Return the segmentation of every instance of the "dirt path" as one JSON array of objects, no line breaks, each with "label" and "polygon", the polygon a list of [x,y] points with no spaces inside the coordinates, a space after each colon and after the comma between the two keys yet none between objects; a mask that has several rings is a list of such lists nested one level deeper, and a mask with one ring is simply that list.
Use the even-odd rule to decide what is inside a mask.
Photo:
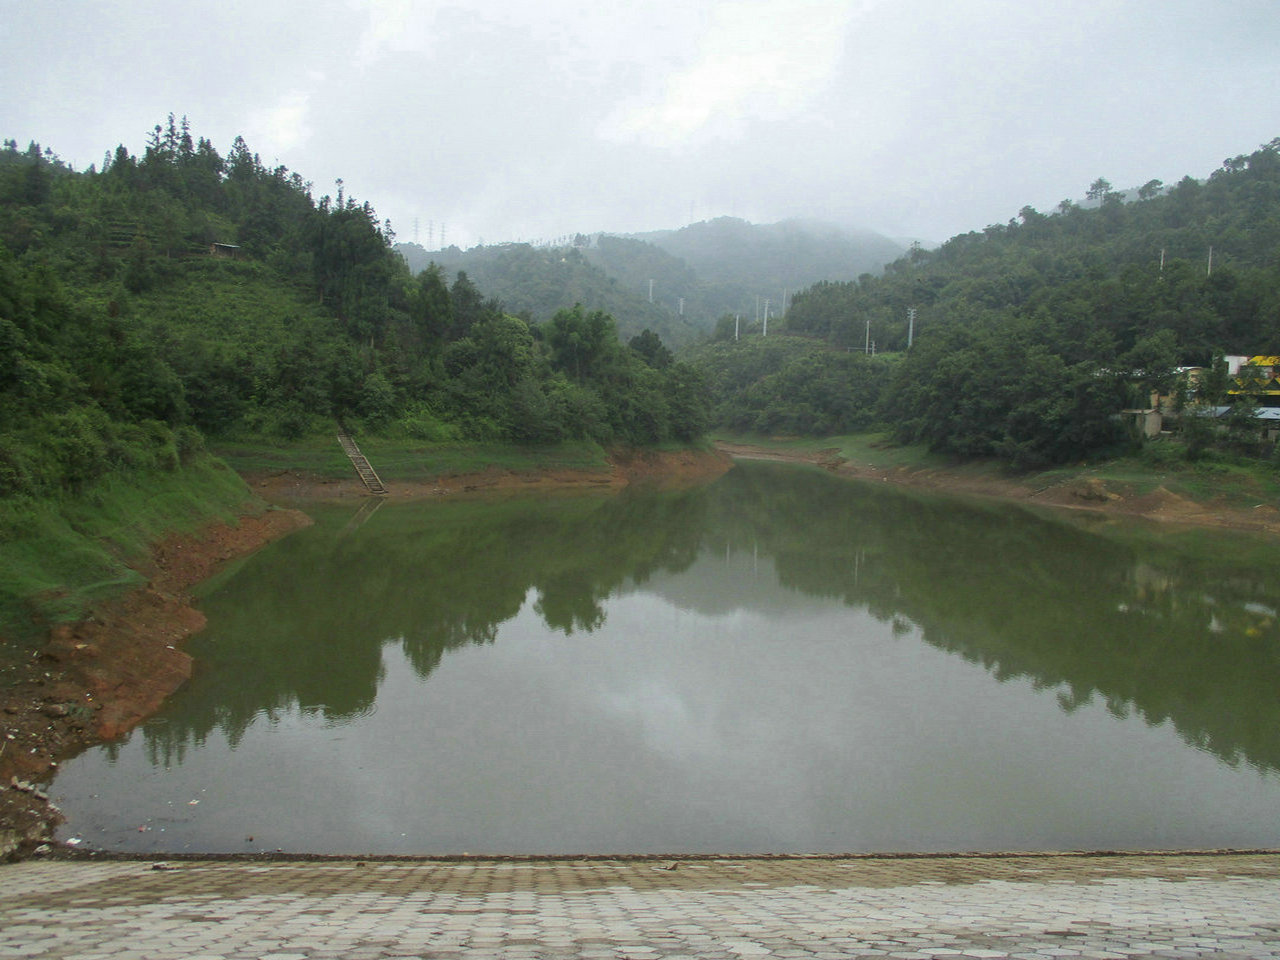
[{"label": "dirt path", "polygon": [[1280,535],[1280,512],[1271,503],[1245,508],[1215,502],[1199,503],[1162,488],[1137,497],[1111,488],[1098,477],[1079,477],[1056,483],[986,475],[978,476],[938,469],[887,468],[845,459],[835,448],[808,454],[740,443],[717,443],[717,449],[734,458],[814,464],[844,477],[887,482],[942,492],[986,497],[1122,516],[1140,517],[1156,521],[1251,531]]}]

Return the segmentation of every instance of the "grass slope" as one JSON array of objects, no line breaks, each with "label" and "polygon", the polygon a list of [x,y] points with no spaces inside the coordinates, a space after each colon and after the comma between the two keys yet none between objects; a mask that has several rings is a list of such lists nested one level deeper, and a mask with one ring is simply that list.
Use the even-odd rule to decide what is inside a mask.
[{"label": "grass slope", "polygon": [[1147,443],[1139,455],[1064,466],[1042,471],[1014,472],[1003,462],[992,460],[961,461],[930,451],[924,445],[896,443],[887,432],[872,431],[819,438],[777,438],[717,432],[713,439],[729,443],[743,443],[784,453],[811,455],[829,451],[854,463],[886,470],[936,470],[971,479],[989,477],[1016,481],[1034,490],[1082,479],[1097,478],[1110,489],[1128,496],[1141,496],[1161,488],[1199,503],[1215,502],[1235,509],[1280,503],[1280,471],[1267,461],[1210,454],[1197,461],[1187,461],[1181,441],[1165,438]]},{"label": "grass slope", "polygon": [[314,292],[302,286],[283,282],[278,274],[262,263],[213,259],[199,259],[185,262],[164,279],[131,300],[131,310],[147,325],[168,335],[194,336],[199,339],[231,345],[251,345],[265,349],[281,342],[287,328],[299,323],[318,323],[327,326],[333,323],[320,306]]},{"label": "grass slope", "polygon": [[[457,443],[429,444],[407,439],[362,436],[355,438],[381,478],[388,481],[428,481],[444,476],[498,470],[522,472],[566,470],[603,472],[609,469],[605,452],[599,445],[589,442],[567,443],[551,446],[528,447],[499,443]],[[211,441],[210,448],[238,472],[249,474],[295,471],[317,477],[343,479],[354,476],[353,467],[332,435],[309,437],[286,444],[262,439]]]},{"label": "grass slope", "polygon": [[214,457],[205,455],[176,471],[113,473],[77,494],[46,499],[16,498],[0,499],[0,637],[21,643],[32,641],[44,624],[77,620],[85,616],[92,605],[144,582],[132,566],[146,559],[150,546],[168,534],[191,532],[213,521],[232,521],[256,501],[239,476]]}]

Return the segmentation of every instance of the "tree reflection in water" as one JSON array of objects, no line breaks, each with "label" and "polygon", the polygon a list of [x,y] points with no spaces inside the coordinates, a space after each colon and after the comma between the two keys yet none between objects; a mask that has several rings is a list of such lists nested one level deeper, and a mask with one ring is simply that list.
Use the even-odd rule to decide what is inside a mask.
[{"label": "tree reflection in water", "polygon": [[[1139,713],[1150,725],[1170,720],[1186,741],[1230,763],[1280,770],[1280,626],[1280,546],[1249,537],[1106,522],[1069,515],[1046,515],[1003,504],[938,497],[833,478],[819,471],[770,464],[743,464],[710,486],[678,492],[629,491],[619,496],[389,505],[353,528],[350,509],[318,511],[318,524],[262,551],[224,579],[204,602],[211,627],[191,644],[199,665],[197,677],[168,712],[169,722],[144,728],[153,762],[166,764],[219,728],[234,746],[254,719],[297,708],[338,722],[374,709],[386,644],[399,644],[420,676],[429,676],[449,649],[494,642],[501,626],[531,601],[547,626],[567,634],[595,631],[604,623],[606,598],[634,590],[659,572],[708,581],[727,573],[711,561],[738,554],[770,558],[782,589],[841,601],[985,668],[1000,681],[1027,676],[1068,711],[1098,698],[1115,714]],[[748,608],[754,601],[748,591],[732,601]],[[694,608],[708,599],[680,598]]]}]

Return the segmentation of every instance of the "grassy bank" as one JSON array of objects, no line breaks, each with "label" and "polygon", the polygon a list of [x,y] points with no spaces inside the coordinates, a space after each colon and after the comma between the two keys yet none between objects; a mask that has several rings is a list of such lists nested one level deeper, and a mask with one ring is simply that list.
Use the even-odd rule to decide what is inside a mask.
[{"label": "grassy bank", "polygon": [[1280,502],[1280,470],[1268,461],[1210,453],[1195,461],[1186,458],[1184,445],[1176,439],[1162,438],[1147,443],[1137,454],[1107,460],[1064,466],[1042,471],[1014,473],[998,461],[960,461],[930,452],[923,446],[896,444],[885,432],[868,432],[823,438],[775,438],[718,432],[714,439],[728,443],[748,444],[782,454],[808,458],[839,457],[860,466],[887,471],[934,471],[948,473],[962,479],[980,482],[985,477],[1020,484],[1035,491],[1059,485],[1096,480],[1109,490],[1130,497],[1139,497],[1161,489],[1199,503],[1215,503],[1239,509]]},{"label": "grassy bank", "polygon": [[1110,490],[1132,497],[1139,497],[1163,489],[1197,503],[1210,503],[1241,509],[1280,503],[1280,470],[1267,461],[1212,454],[1194,461],[1185,458],[1183,445],[1178,441],[1163,439],[1149,443],[1139,454],[1104,461],[1058,468],[1028,475],[1023,482],[1033,485],[1045,486],[1095,477]]},{"label": "grassy bank", "polygon": [[[97,602],[142,584],[144,578],[132,568],[146,559],[153,544],[167,535],[190,532],[216,521],[231,521],[255,504],[260,505],[240,474],[297,472],[327,479],[353,478],[353,468],[331,433],[289,441],[255,437],[210,444],[211,453],[198,455],[178,470],[140,470],[110,474],[77,492],[48,498],[14,497],[0,499],[0,638],[29,642],[48,624],[82,619]],[[431,481],[442,477],[496,471],[526,473],[609,472],[605,449],[591,442],[540,447],[471,443],[428,444],[403,438],[361,436],[358,442],[381,476],[388,481]]]},{"label": "grassy bank", "polygon": [[14,497],[0,500],[0,636],[20,644],[31,640],[44,624],[81,619],[93,604],[140,584],[143,578],[130,567],[146,559],[151,545],[168,534],[189,532],[215,521],[231,521],[256,501],[240,477],[215,457],[202,454],[175,471],[152,470],[110,474],[76,494],[47,498]]},{"label": "grassy bank", "polygon": [[[498,443],[458,443],[428,444],[418,441],[398,438],[357,436],[356,440],[380,476],[387,481],[426,481],[449,475],[481,473],[490,470],[526,472],[565,470],[608,471],[605,450],[597,444],[584,442],[540,447],[527,447]],[[342,479],[354,476],[353,468],[333,435],[318,435],[284,443],[258,438],[210,442],[210,448],[237,472],[248,474],[294,471],[321,478]]]}]

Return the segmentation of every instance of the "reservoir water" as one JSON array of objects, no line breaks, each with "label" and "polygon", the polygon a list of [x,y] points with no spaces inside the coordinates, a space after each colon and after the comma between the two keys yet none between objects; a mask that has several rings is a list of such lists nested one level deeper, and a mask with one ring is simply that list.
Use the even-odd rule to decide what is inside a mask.
[{"label": "reservoir water", "polygon": [[188,644],[198,671],[161,713],[127,737],[66,762],[51,789],[69,819],[60,835],[99,849],[160,852],[513,853],[843,852],[1280,847],[1280,543],[1250,536],[1102,520],[1084,513],[1034,513],[1012,505],[934,497],[791,466],[743,463],[715,483],[694,490],[495,501],[439,501],[311,509],[317,524],[263,550],[206,585],[201,602],[210,626]]}]

